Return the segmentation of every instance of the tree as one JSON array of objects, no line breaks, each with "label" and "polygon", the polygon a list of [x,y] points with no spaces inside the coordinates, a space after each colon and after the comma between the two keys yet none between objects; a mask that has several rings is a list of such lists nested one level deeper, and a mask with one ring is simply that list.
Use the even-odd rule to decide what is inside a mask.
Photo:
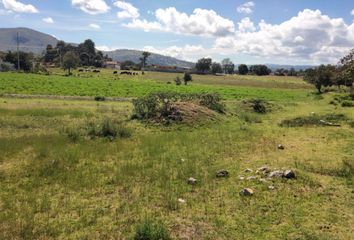
[{"label": "tree", "polygon": [[64,70],[68,70],[68,75],[71,75],[71,69],[76,69],[80,62],[80,60],[79,58],[74,52],[70,51],[66,53],[63,58],[63,66]]},{"label": "tree", "polygon": [[321,93],[323,92],[321,90],[323,86],[325,87],[332,86],[334,83],[334,79],[335,67],[331,65],[322,65],[314,69],[309,69],[305,71],[305,73],[304,80],[309,83],[314,85],[320,94]]},{"label": "tree", "polygon": [[145,51],[142,53],[142,57],[140,59],[142,65],[142,69],[143,71],[146,66],[147,61],[148,57],[152,54],[149,52]]},{"label": "tree", "polygon": [[268,75],[272,72],[271,69],[270,69],[265,65],[255,65],[251,66],[249,70],[250,72],[259,76]]},{"label": "tree", "polygon": [[246,64],[242,64],[238,66],[238,71],[240,75],[247,75],[249,71],[248,66]]},{"label": "tree", "polygon": [[353,90],[354,76],[354,49],[352,49],[349,54],[341,59],[338,65],[338,72],[339,72],[337,76],[338,76],[336,80],[337,84],[338,85],[342,85],[346,86],[351,87],[351,90]]},{"label": "tree", "polygon": [[121,69],[124,70],[129,70],[134,69],[136,68],[136,64],[132,61],[128,61],[130,60],[126,61],[125,61],[121,63]]},{"label": "tree", "polygon": [[199,72],[197,73],[205,74],[209,72],[211,68],[212,63],[212,59],[208,58],[201,58],[203,59],[199,59],[196,65],[196,70]]},{"label": "tree", "polygon": [[223,71],[221,64],[217,63],[213,63],[211,67],[211,70],[213,74],[222,73]]},{"label": "tree", "polygon": [[192,81],[192,77],[190,73],[186,72],[184,75],[183,81],[184,79],[184,84],[187,85],[188,83],[188,82]]},{"label": "tree", "polygon": [[[33,63],[34,56],[32,53],[20,52],[19,51],[20,69],[20,70],[27,72],[31,71]],[[4,61],[15,65],[15,68],[18,69],[18,66],[17,53],[9,51],[5,56]]]},{"label": "tree", "polygon": [[233,62],[228,58],[225,59],[221,61],[223,62],[221,63],[223,68],[224,73],[227,74],[233,74],[234,72],[235,66]]}]

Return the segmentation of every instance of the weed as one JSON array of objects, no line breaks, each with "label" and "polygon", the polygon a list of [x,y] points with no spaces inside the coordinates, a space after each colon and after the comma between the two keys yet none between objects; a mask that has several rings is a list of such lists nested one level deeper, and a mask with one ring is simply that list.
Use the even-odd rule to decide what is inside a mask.
[{"label": "weed", "polygon": [[142,224],[140,224],[136,227],[136,231],[134,236],[134,240],[170,240],[171,238],[165,226],[162,222],[154,222],[150,219],[146,219]]}]

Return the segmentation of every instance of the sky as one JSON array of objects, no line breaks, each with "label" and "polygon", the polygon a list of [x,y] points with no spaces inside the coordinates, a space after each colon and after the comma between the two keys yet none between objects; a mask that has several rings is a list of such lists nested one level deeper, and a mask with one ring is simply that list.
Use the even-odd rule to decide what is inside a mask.
[{"label": "sky", "polygon": [[86,39],[92,39],[99,50],[130,49],[145,50],[170,56],[185,60],[194,61],[203,57],[212,57],[216,62],[228,57],[237,64],[242,63],[250,64],[267,63],[302,65],[307,64],[336,63],[354,47],[354,0],[255,0],[251,1],[231,0],[76,0],[0,0],[0,28],[26,27],[50,34],[61,40],[74,43],[82,42]]}]

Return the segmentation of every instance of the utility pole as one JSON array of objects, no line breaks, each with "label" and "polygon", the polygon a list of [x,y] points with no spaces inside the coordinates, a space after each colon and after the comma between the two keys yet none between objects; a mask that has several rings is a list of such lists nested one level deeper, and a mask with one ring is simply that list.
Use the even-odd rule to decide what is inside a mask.
[{"label": "utility pole", "polygon": [[19,34],[17,31],[17,70],[19,73],[20,69],[20,62],[19,47]]}]

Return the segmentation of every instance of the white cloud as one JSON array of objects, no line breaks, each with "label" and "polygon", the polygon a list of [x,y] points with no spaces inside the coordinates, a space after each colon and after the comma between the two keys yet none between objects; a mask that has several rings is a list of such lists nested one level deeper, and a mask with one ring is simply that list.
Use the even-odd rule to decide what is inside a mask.
[{"label": "white cloud", "polygon": [[148,51],[150,52],[159,54],[172,57],[183,60],[190,61],[195,61],[200,58],[209,56],[210,51],[212,51],[212,49],[208,50],[203,47],[200,45],[185,45],[184,47],[170,46],[172,47],[164,48],[156,48],[152,46],[145,46],[142,51]]},{"label": "white cloud", "polygon": [[354,23],[347,25],[342,18],[331,18],[327,15],[323,15],[319,10],[313,10],[305,9],[296,16],[278,25],[267,24],[264,20],[258,24],[258,31],[250,32],[239,31],[233,36],[224,37],[216,39],[214,46],[215,49],[219,49],[219,52],[226,52],[236,54],[240,53],[265,58],[276,59],[283,59],[287,60],[292,59],[299,61],[313,63],[335,63],[353,47],[354,37]]},{"label": "white cloud", "polygon": [[106,3],[104,0],[72,0],[72,4],[73,6],[78,8],[87,13],[93,15],[100,14],[108,12],[110,8]]},{"label": "white cloud", "polygon": [[48,18],[43,18],[42,21],[49,24],[53,24],[54,22],[54,20],[50,17],[46,17]]},{"label": "white cloud", "polygon": [[238,23],[238,27],[240,32],[254,32],[256,29],[256,27],[255,27],[253,22],[249,19],[251,18],[245,17],[247,18],[244,18]]},{"label": "white cloud", "polygon": [[33,5],[29,4],[24,4],[18,1],[14,0],[2,0],[2,2],[4,6],[5,9],[15,12],[22,13],[38,13],[39,11]]},{"label": "white cloud", "polygon": [[354,15],[354,8],[351,12],[351,15]]},{"label": "white cloud", "polygon": [[249,14],[253,12],[253,8],[255,5],[255,3],[251,1],[247,2],[239,6],[237,9],[238,12],[241,13]]},{"label": "white cloud", "polygon": [[121,19],[127,19],[129,18],[136,19],[140,17],[139,10],[130,3],[122,1],[116,1],[114,4],[114,5],[122,10],[117,13],[117,17]]},{"label": "white cloud", "polygon": [[100,51],[113,51],[119,48],[110,47],[103,45],[101,46],[96,46],[96,49]]},{"label": "white cloud", "polygon": [[100,25],[92,23],[93,24],[89,24],[89,27],[95,29],[101,29]]},{"label": "white cloud", "polygon": [[156,21],[151,22],[144,20],[137,19],[127,24],[124,24],[124,26],[130,28],[141,29],[145,31],[150,31],[154,30],[170,32],[190,35],[207,36],[225,36],[234,33],[235,31],[234,23],[230,20],[222,17],[218,15],[215,11],[211,10],[200,9],[200,8],[195,9],[191,15],[177,11],[176,8],[171,7],[166,9],[158,9],[155,13]]}]

